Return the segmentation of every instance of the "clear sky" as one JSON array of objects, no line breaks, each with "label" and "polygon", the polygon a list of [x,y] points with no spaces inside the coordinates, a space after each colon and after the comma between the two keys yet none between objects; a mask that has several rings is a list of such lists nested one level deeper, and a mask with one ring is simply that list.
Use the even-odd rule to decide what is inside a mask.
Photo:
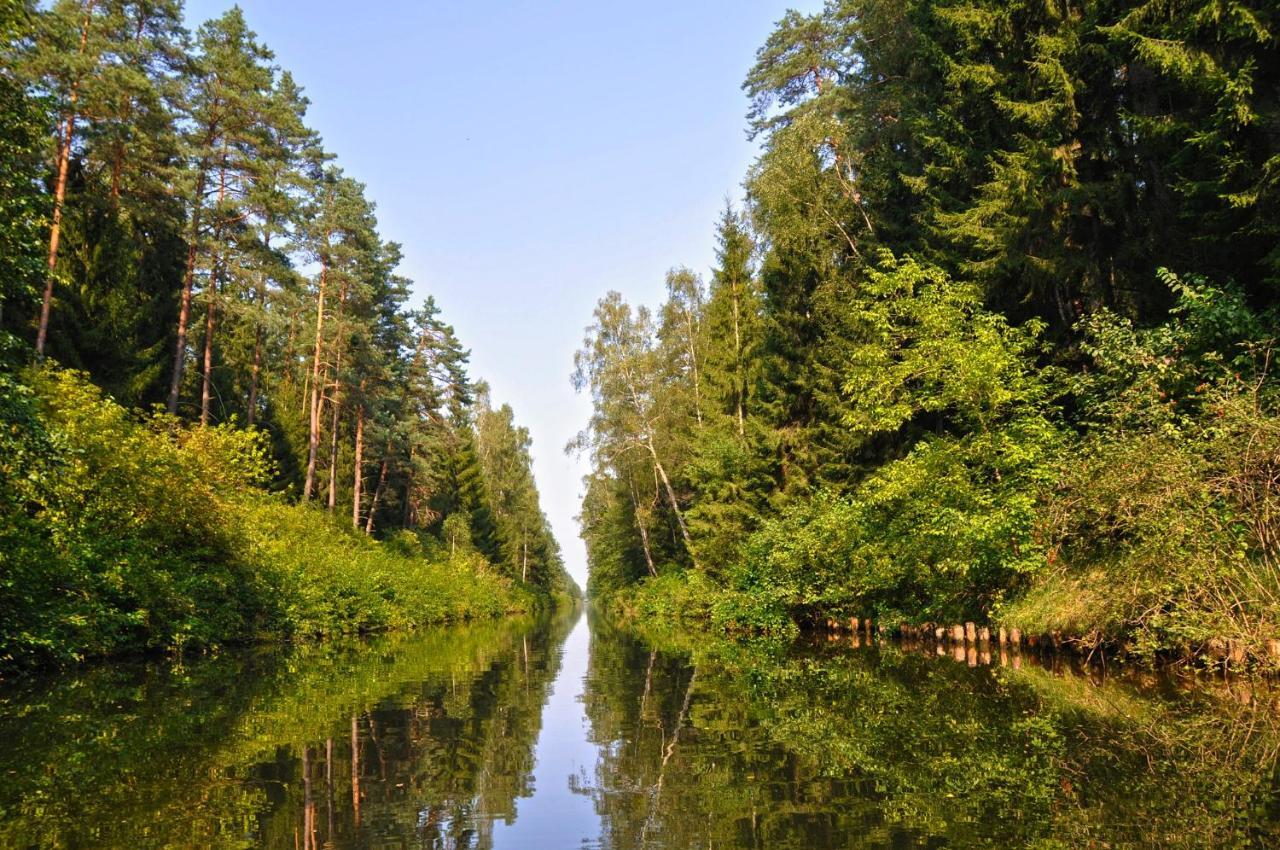
[{"label": "clear sky", "polygon": [[[533,436],[536,480],[571,573],[584,585],[587,564],[575,521],[586,460],[566,457],[562,447],[583,427],[591,406],[569,386],[572,360],[597,299],[612,288],[634,302],[659,303],[667,268],[684,264],[706,275],[714,259],[713,225],[727,195],[736,199],[755,150],[744,135],[746,100],[739,87],[760,45],[789,5],[810,9],[819,3],[782,0],[663,0],[638,3],[393,0],[240,0],[249,23],[311,97],[310,120],[349,175],[367,184],[384,237],[404,244],[403,273],[415,280],[415,301],[431,293],[472,353],[472,375],[490,382],[495,403],[508,402]],[[229,0],[187,0],[189,27],[229,9]]]}]

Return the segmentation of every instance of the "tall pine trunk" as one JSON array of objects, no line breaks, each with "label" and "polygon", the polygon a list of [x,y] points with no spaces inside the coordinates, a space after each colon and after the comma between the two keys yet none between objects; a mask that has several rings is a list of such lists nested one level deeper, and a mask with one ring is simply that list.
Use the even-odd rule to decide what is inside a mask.
[{"label": "tall pine trunk", "polygon": [[336,495],[338,462],[340,413],[341,409],[341,380],[337,373],[337,366],[335,366],[334,396],[331,403],[332,413],[329,477],[327,499],[327,510],[332,513],[336,508]]},{"label": "tall pine trunk", "polygon": [[325,292],[328,268],[327,255],[321,257],[322,264],[319,278],[315,343],[312,371],[310,378],[311,392],[308,463],[304,485],[304,501],[309,501],[313,495],[320,434],[320,374],[322,353]]},{"label": "tall pine trunk", "polygon": [[[200,421],[202,425],[208,425],[211,411],[213,358],[213,342],[216,325],[218,284],[220,271],[223,263],[221,242],[224,233],[221,220],[216,223],[215,243],[216,247],[210,266],[210,280],[206,295],[206,323],[204,340]],[[224,137],[219,177],[219,186],[217,200],[215,206],[215,215],[220,215],[222,206],[225,201],[227,169],[227,143]]]},{"label": "tall pine trunk", "polygon": [[361,513],[363,493],[363,448],[365,411],[364,404],[359,404],[356,409],[356,429],[354,446],[352,516],[353,528],[358,530],[361,525]]},{"label": "tall pine trunk", "polygon": [[342,391],[341,363],[343,352],[341,337],[341,324],[348,287],[344,284],[340,290],[339,306],[335,318],[337,337],[335,341],[335,354],[332,408],[332,425],[327,508],[331,514],[336,508],[336,497],[340,418]]},{"label": "tall pine trunk", "polygon": [[[255,298],[259,313],[255,320],[255,337],[248,398],[247,427],[252,428],[255,422],[256,410],[259,387],[264,339],[264,333],[262,317],[266,309],[266,274],[264,270],[259,276],[256,289]],[[268,228],[264,233],[264,253],[269,256],[271,235]]]},{"label": "tall pine trunk", "polygon": [[385,488],[388,469],[388,458],[384,455],[380,467],[379,478],[371,502],[365,525],[365,534],[372,535],[374,528],[375,518],[380,500]]},{"label": "tall pine trunk", "polygon": [[260,324],[255,330],[255,341],[251,372],[250,386],[248,395],[247,428],[254,427],[262,358],[263,330]]},{"label": "tall pine trunk", "polygon": [[187,340],[190,321],[195,270],[199,253],[198,248],[200,227],[203,209],[203,196],[207,178],[208,162],[202,160],[197,180],[194,205],[188,239],[187,261],[183,280],[174,359],[171,375],[171,384],[168,398],[167,409],[170,415],[177,415],[182,381],[185,367]]},{"label": "tall pine trunk", "polygon": [[731,283],[732,306],[734,333],[735,355],[735,397],[737,425],[740,439],[745,436],[744,404],[745,386],[745,378],[743,372],[743,356],[740,325],[740,306],[739,283],[736,279]]},{"label": "tall pine trunk", "polygon": [[[69,168],[69,161],[77,116],[76,109],[79,93],[79,79],[72,83],[69,95],[69,105],[60,135],[57,153],[57,173],[51,222],[47,263],[48,270],[43,297],[36,344],[36,354],[42,360],[47,339],[60,239],[61,227]],[[80,50],[81,56],[87,51],[88,37],[96,0],[89,0],[85,7],[85,13],[81,33]]]},{"label": "tall pine trunk", "polygon": [[[112,211],[118,210],[122,186],[122,178],[126,156],[126,149],[124,143],[118,135],[113,146],[113,158],[111,172],[111,182],[109,198]],[[135,48],[141,43],[148,18],[147,10],[144,8],[139,11],[138,20],[134,35],[134,42]],[[122,99],[123,105],[121,110],[122,118],[121,124],[126,125],[132,117],[135,104],[135,99],[129,95]]]},{"label": "tall pine trunk", "polygon": [[203,364],[200,425],[209,425],[211,402],[211,377],[213,361],[213,341],[216,325],[216,307],[219,267],[219,263],[216,259],[210,270],[210,280],[206,295],[206,312],[205,333],[203,349]]}]

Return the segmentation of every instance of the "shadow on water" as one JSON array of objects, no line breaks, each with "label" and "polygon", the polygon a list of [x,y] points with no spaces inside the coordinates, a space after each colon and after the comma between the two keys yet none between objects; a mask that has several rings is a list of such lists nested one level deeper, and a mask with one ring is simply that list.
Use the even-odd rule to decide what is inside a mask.
[{"label": "shadow on water", "polygon": [[702,638],[627,633],[592,615],[589,645],[573,615],[229,655],[182,664],[114,664],[0,689],[0,847],[510,848],[623,848],[1267,847],[1280,845],[1279,695],[1264,683],[1192,688],[1155,675],[1105,676],[1020,659],[939,658],[934,647],[825,641],[735,643]]}]

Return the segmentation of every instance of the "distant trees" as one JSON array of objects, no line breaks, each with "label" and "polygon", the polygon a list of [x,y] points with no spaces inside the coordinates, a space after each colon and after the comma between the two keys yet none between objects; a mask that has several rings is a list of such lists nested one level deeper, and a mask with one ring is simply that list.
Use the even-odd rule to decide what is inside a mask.
[{"label": "distant trees", "polygon": [[[500,570],[532,587],[566,590],[571,586],[537,504],[527,440],[504,407],[505,426],[494,427],[487,397],[477,408],[465,350],[430,298],[417,310],[407,307],[411,283],[398,273],[401,246],[383,240],[366,187],[343,173],[306,121],[308,98],[235,8],[187,33],[179,0],[62,0],[49,4],[4,0],[0,7],[4,57],[0,67],[0,273],[0,329],[62,364],[83,369],[117,400],[137,408],[162,403],[170,413],[208,425],[236,422],[270,433],[280,474],[272,486],[349,516],[351,527],[372,535],[404,529],[440,534],[450,514]],[[489,451],[509,454],[501,467],[486,468]]]}]

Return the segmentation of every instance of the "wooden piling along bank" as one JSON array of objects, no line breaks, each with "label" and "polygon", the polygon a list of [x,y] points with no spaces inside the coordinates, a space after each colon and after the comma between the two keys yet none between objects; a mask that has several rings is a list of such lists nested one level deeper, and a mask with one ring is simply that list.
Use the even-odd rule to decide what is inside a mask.
[{"label": "wooden piling along bank", "polygon": [[[951,654],[959,661],[973,662],[975,656],[980,662],[985,653],[986,663],[991,663],[990,646],[998,646],[1003,663],[1005,652],[1020,652],[1024,647],[1033,650],[1083,654],[1081,641],[1064,636],[1058,631],[1024,636],[1018,628],[979,626],[973,622],[945,625],[931,623],[915,624],[898,624],[886,629],[869,618],[852,617],[846,620],[831,617],[825,620],[826,630],[834,636],[840,633],[850,633],[870,640],[876,636],[892,635],[910,642],[932,641],[937,644],[937,655]],[[1260,651],[1251,654],[1242,642],[1235,640],[1210,639],[1199,653],[1188,651],[1183,660],[1205,659],[1210,667],[1230,671],[1246,670],[1251,658],[1264,663],[1264,671],[1271,675],[1280,675],[1280,638],[1265,640]],[[946,645],[951,645],[952,653],[946,652]]]}]

